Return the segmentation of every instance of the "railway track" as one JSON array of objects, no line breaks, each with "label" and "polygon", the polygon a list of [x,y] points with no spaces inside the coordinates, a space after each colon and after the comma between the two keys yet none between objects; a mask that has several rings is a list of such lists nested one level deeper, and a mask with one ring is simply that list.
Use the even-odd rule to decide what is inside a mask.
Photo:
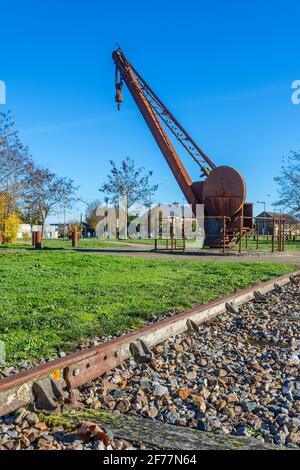
[{"label": "railway track", "polygon": [[[300,310],[300,299],[296,298],[299,291],[299,270],[291,276],[285,276],[263,283],[166,319],[137,331],[99,345],[0,380],[0,416],[9,416],[17,410],[33,403],[35,411],[54,412],[86,407],[142,417],[152,418],[162,422],[217,432],[231,434],[233,429],[224,427],[215,429],[204,418],[213,408],[218,416],[228,405],[224,399],[214,405],[211,395],[214,389],[224,388],[230,376],[238,378],[239,373],[234,370],[222,368],[222,356],[212,364],[217,372],[216,380],[209,383],[205,382],[205,375],[212,376],[208,353],[203,355],[199,347],[202,338],[211,344],[213,337],[207,337],[207,329],[217,331],[218,323],[224,332],[224,344],[239,336],[249,318],[255,317],[255,322],[275,321],[279,336],[276,331],[270,344],[270,336],[256,337],[258,331],[254,323],[253,334],[248,333],[249,343],[256,354],[262,347],[279,348],[283,350],[288,346],[280,339],[280,325],[291,324],[297,334],[299,316],[283,312],[274,311],[267,313],[265,309],[286,294],[288,301],[294,299]],[[275,443],[292,447],[298,445],[297,437],[287,442],[279,428],[275,438],[263,439],[263,432],[255,432],[255,422],[251,432],[247,434],[248,427],[241,424],[235,431],[238,436],[257,437],[268,443]],[[255,400],[235,398],[233,390],[231,399],[237,408],[242,400],[242,413],[254,413]],[[300,410],[296,409],[292,428],[287,419],[282,417],[283,426],[294,435],[300,415]],[[136,396],[140,392],[142,401],[148,400],[147,406],[140,406],[136,398],[133,406],[132,396]],[[187,356],[190,367],[177,367],[183,356]],[[197,376],[201,378],[201,390],[205,389],[203,397],[199,392]],[[284,409],[277,409],[275,404],[273,415],[284,414]],[[284,377],[280,377],[274,391],[279,390]],[[171,370],[165,367],[170,358],[173,366]],[[180,415],[178,411],[181,405],[186,412]],[[167,381],[171,373],[173,386]],[[243,350],[243,338],[238,341]],[[227,325],[234,327],[234,331],[228,330]],[[199,410],[193,416],[193,407]],[[292,348],[295,360],[295,343]],[[234,384],[229,384],[229,389],[234,389]],[[295,371],[300,365],[295,363]],[[179,378],[175,386],[176,374]],[[246,381],[253,380],[249,375]],[[202,366],[198,367],[198,358]],[[300,383],[296,373],[296,382]],[[201,325],[208,325],[203,330]],[[99,400],[99,393],[104,399]],[[271,432],[266,428],[266,435]]]}]

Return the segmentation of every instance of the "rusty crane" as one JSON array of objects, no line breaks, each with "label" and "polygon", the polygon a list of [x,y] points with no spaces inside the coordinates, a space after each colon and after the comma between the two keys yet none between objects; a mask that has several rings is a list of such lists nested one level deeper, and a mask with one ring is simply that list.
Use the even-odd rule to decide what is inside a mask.
[{"label": "rusty crane", "polygon": [[[171,113],[137,71],[128,61],[120,47],[112,55],[116,68],[115,82],[116,88],[116,101],[120,111],[120,106],[123,101],[122,91],[123,83],[125,82],[140,111],[188,202],[192,207],[195,214],[196,204],[204,204],[205,218],[206,245],[213,247],[220,246],[226,230],[226,243],[228,244],[242,236],[251,228],[252,220],[252,204],[246,203],[246,188],[244,180],[238,171],[228,166],[216,166],[211,160],[201,149]],[[172,133],[201,170],[202,181],[192,181],[170,139]]]}]

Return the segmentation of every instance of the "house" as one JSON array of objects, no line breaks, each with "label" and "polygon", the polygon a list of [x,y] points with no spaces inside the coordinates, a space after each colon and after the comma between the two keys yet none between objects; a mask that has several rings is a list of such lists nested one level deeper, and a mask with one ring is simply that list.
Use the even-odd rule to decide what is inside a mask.
[{"label": "house", "polygon": [[44,231],[44,238],[48,238],[55,239],[59,238],[59,229],[58,227],[53,225],[48,225],[50,226],[45,226]]},{"label": "house", "polygon": [[[18,233],[17,238],[21,240],[21,239],[25,239],[29,237],[31,240],[32,232],[37,231],[41,231],[43,227],[39,225],[35,225],[31,226],[30,224],[20,224],[18,229]],[[45,226],[44,231],[44,238],[54,238],[54,239],[58,238],[58,227],[50,225],[51,226]]]},{"label": "house", "polygon": [[31,238],[31,225],[29,224],[20,224],[18,228],[17,238],[19,239],[23,239],[27,237]]},{"label": "house", "polygon": [[273,235],[273,222],[274,224],[274,235],[278,234],[279,219],[283,219],[285,226],[285,232],[290,236],[300,235],[300,220],[289,214],[279,213],[264,211],[256,216],[255,221],[257,229],[259,235]]}]

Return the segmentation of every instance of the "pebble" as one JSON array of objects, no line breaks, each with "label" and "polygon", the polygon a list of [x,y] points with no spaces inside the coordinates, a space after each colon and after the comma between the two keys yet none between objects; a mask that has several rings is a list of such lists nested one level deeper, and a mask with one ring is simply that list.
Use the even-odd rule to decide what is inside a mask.
[{"label": "pebble", "polygon": [[243,403],[243,410],[246,412],[251,412],[257,408],[257,403],[255,402],[245,402],[247,403]]},{"label": "pebble", "polygon": [[28,413],[26,416],[26,420],[30,426],[34,425],[39,422],[39,418],[36,413],[35,413],[31,412],[33,413]]},{"label": "pebble", "polygon": [[153,395],[155,395],[161,397],[164,395],[169,395],[169,391],[167,387],[160,385],[162,384],[156,383],[155,382],[153,389]]}]

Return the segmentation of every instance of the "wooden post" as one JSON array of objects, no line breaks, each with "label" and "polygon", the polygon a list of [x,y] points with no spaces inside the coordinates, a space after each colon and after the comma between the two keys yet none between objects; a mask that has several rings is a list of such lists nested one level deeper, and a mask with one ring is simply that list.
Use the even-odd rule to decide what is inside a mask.
[{"label": "wooden post", "polygon": [[78,232],[76,228],[72,231],[72,246],[73,248],[77,248],[78,246]]},{"label": "wooden post", "polygon": [[277,224],[278,222],[278,236],[277,234],[278,242],[278,250],[280,253],[281,249],[281,220],[279,217]]},{"label": "wooden post", "polygon": [[157,250],[157,238],[155,238],[155,245],[154,249]]},{"label": "wooden post", "polygon": [[283,218],[282,221],[282,251],[285,251],[285,222]]},{"label": "wooden post", "polygon": [[223,217],[223,253],[225,253],[226,247],[226,220],[224,215]]},{"label": "wooden post", "polygon": [[259,221],[257,218],[257,232],[256,236],[257,234],[256,241],[256,250],[258,250],[259,246]]},{"label": "wooden post", "polygon": [[37,250],[41,250],[42,248],[42,232],[40,231],[34,232],[35,234],[35,249]]},{"label": "wooden post", "polygon": [[272,227],[272,253],[274,253],[275,243],[275,219],[273,216]]},{"label": "wooden post", "polygon": [[243,219],[241,215],[239,218],[239,230],[240,234],[239,245],[239,252],[241,255],[242,251],[242,235],[243,223]]},{"label": "wooden post", "polygon": [[151,218],[151,209],[149,209],[148,214],[148,239],[151,239],[151,221],[152,223]]}]

